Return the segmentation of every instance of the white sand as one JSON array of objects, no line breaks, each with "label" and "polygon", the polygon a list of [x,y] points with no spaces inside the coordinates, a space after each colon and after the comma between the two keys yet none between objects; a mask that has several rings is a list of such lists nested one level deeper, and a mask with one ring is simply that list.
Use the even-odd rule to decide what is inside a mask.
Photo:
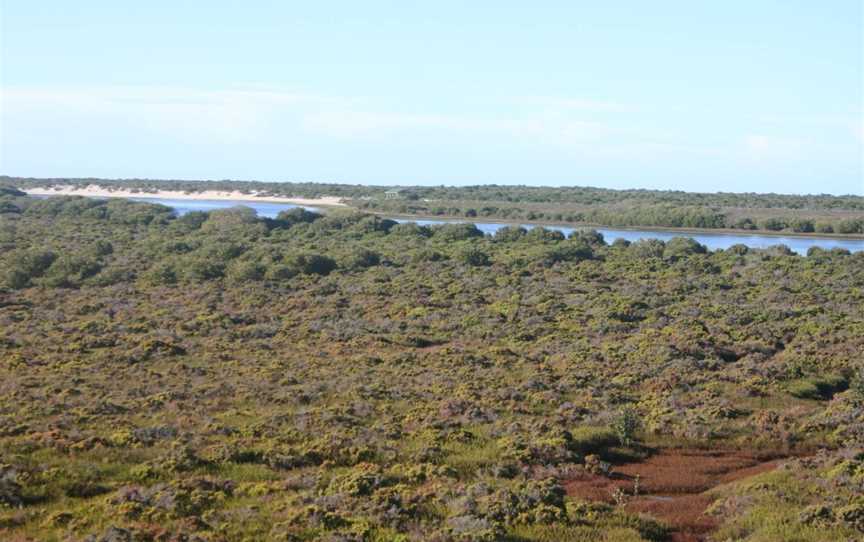
[{"label": "white sand", "polygon": [[23,191],[30,195],[73,195],[93,197],[142,198],[160,198],[184,200],[215,200],[252,201],[276,203],[287,203],[312,206],[345,206],[341,198],[330,196],[315,198],[283,197],[279,196],[263,196],[253,192],[244,194],[238,191],[207,191],[186,193],[181,191],[160,190],[151,192],[137,191],[92,185],[81,188],[69,185],[56,185],[51,187],[28,188]]}]

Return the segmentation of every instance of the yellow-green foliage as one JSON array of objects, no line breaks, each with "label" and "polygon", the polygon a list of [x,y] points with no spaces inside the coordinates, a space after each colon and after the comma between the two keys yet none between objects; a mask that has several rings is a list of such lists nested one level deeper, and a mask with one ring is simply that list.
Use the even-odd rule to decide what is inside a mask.
[{"label": "yellow-green foliage", "polygon": [[[597,234],[510,230],[491,238],[469,225],[433,227],[399,225],[378,217],[349,212],[320,215],[297,210],[266,221],[239,209],[177,217],[161,206],[71,199],[36,200],[0,194],[0,488],[0,540],[144,539],[275,540],[558,540],[661,540],[667,533],[655,522],[609,506],[574,502],[564,495],[567,482],[593,465],[645,457],[655,445],[757,446],[773,452],[828,444],[853,447],[864,435],[857,381],[864,349],[864,255],[830,251],[803,257],[776,250],[707,251],[688,241],[607,245]],[[719,494],[723,535],[758,540],[823,532],[848,538],[855,535],[862,470],[855,452],[841,453],[810,471],[787,470]]]},{"label": "yellow-green foliage", "polygon": [[833,454],[794,462],[781,470],[721,488],[713,493],[718,497],[709,512],[725,519],[724,524],[715,535],[720,539],[730,539],[751,542],[766,542],[776,540],[796,540],[804,542],[820,542],[828,540],[854,540],[864,532],[864,479],[854,477],[863,463],[859,460],[843,460]]}]

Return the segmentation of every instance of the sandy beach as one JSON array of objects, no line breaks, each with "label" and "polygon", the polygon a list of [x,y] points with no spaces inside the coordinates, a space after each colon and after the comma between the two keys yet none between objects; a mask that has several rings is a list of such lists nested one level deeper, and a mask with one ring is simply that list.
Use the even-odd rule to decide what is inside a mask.
[{"label": "sandy beach", "polygon": [[251,201],[275,203],[286,203],[313,206],[345,206],[341,198],[329,196],[317,198],[284,197],[278,196],[259,195],[255,192],[245,193],[237,191],[213,191],[191,192],[160,190],[150,192],[114,189],[97,185],[89,185],[83,188],[69,185],[59,185],[51,187],[28,188],[24,190],[27,194],[44,196],[59,195],[73,196],[131,198],[161,198],[183,200],[210,200]]}]

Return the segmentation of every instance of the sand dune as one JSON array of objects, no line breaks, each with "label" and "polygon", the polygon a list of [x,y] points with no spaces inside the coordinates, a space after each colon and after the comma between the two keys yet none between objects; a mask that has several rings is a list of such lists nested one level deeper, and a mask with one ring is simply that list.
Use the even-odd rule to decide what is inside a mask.
[{"label": "sand dune", "polygon": [[69,185],[59,185],[51,187],[28,188],[24,191],[31,195],[75,195],[93,197],[144,198],[161,198],[183,200],[216,200],[249,201],[280,203],[288,203],[313,206],[345,206],[341,197],[325,196],[317,198],[288,197],[264,195],[259,195],[255,192],[245,193],[237,191],[213,191],[189,192],[162,190],[147,192],[118,189],[96,185],[89,185],[83,188]]}]

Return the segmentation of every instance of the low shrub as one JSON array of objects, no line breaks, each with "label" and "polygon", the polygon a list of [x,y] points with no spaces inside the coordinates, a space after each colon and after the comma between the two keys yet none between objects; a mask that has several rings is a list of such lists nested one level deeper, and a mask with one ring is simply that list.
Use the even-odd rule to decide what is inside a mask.
[{"label": "low shrub", "polygon": [[841,375],[826,375],[819,377],[812,377],[800,379],[790,382],[787,386],[787,391],[793,396],[804,399],[823,400],[830,400],[837,393],[846,390],[849,385],[848,380]]}]

